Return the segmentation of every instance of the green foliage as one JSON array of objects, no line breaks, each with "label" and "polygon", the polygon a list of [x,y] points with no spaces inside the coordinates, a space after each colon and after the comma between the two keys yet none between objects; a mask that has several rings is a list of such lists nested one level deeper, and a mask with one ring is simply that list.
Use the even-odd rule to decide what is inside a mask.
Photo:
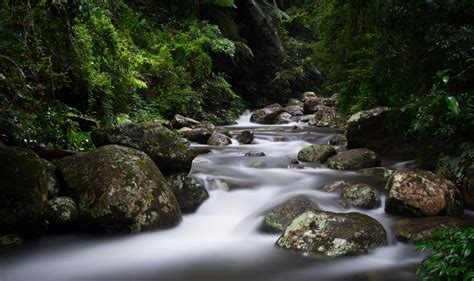
[{"label": "green foliage", "polygon": [[421,251],[429,250],[433,251],[432,255],[424,260],[417,272],[424,280],[461,280],[468,281],[474,279],[474,228],[468,228],[460,230],[445,229],[434,233],[432,239],[421,242],[417,245],[417,249]]}]

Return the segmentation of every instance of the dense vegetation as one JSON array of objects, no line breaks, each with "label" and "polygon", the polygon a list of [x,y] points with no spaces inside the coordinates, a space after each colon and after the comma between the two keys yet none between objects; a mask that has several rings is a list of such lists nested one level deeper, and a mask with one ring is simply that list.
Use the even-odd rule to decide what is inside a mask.
[{"label": "dense vegetation", "polygon": [[27,145],[40,144],[80,149],[89,149],[88,134],[81,122],[85,119],[107,125],[123,122],[168,118],[177,113],[220,124],[232,122],[246,103],[249,107],[285,101],[309,89],[323,95],[339,93],[341,108],[347,113],[382,105],[398,108],[402,112],[400,120],[410,124],[406,131],[406,137],[421,140],[423,149],[436,157],[441,150],[448,151],[462,142],[473,138],[474,112],[473,78],[474,50],[473,5],[471,1],[424,0],[402,1],[383,1],[237,0],[182,1],[70,0],[30,1],[3,1],[0,18],[0,80],[1,135],[5,142]]}]

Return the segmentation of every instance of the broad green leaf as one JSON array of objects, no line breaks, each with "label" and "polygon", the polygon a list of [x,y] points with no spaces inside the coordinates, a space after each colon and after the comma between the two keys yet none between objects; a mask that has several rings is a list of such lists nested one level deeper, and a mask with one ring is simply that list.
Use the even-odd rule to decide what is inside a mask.
[{"label": "broad green leaf", "polygon": [[448,96],[446,99],[448,107],[451,111],[452,112],[456,115],[458,115],[460,112],[460,110],[458,102],[455,97],[451,96]]}]

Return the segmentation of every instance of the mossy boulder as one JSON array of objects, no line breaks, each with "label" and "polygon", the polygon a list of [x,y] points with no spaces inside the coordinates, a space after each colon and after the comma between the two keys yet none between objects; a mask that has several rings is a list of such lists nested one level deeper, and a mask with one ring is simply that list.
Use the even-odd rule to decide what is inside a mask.
[{"label": "mossy boulder", "polygon": [[232,143],[231,139],[227,136],[221,133],[213,133],[209,139],[207,143],[208,145],[217,146],[224,146],[229,145]]},{"label": "mossy boulder", "polygon": [[77,207],[73,199],[69,197],[60,197],[54,198],[48,201],[48,204],[46,212],[46,218],[51,225],[63,226],[66,225],[72,225],[77,220],[78,216],[78,212]]},{"label": "mossy boulder", "polygon": [[251,116],[250,121],[255,123],[264,124],[273,124],[278,115],[284,111],[284,109],[278,104],[272,104],[264,108],[256,110]]},{"label": "mossy boulder", "polygon": [[316,144],[309,146],[305,147],[298,152],[298,160],[303,162],[307,162],[322,163],[328,158],[336,154],[336,152],[335,148],[330,145],[324,144]]},{"label": "mossy boulder", "polygon": [[309,125],[318,127],[341,128],[345,128],[346,124],[346,117],[342,113],[338,112],[336,108],[323,105],[318,105],[314,110],[314,114],[310,115],[308,121]]},{"label": "mossy boulder", "polygon": [[433,173],[428,171],[418,170],[402,170],[394,173],[387,183],[386,190],[387,196],[385,204],[385,210],[387,213],[400,214],[409,214],[417,216],[435,216],[439,215],[460,216],[463,214],[463,204],[460,192],[452,182]]},{"label": "mossy boulder", "polygon": [[264,224],[264,230],[271,232],[282,232],[290,225],[293,220],[301,214],[307,211],[316,210],[318,206],[312,202],[307,196],[299,195],[288,200],[272,209],[265,215]]},{"label": "mossy boulder", "polygon": [[386,233],[382,225],[376,220],[366,215],[354,212],[345,214],[319,211],[308,211],[297,217],[286,229],[284,233],[278,240],[276,244],[281,247],[305,255],[316,257],[333,257],[365,254],[387,244],[387,240]]},{"label": "mossy boulder", "polygon": [[363,148],[361,149],[354,149],[343,151],[336,155],[329,157],[326,162],[326,165],[330,168],[338,170],[358,170],[378,166],[381,164],[381,160],[378,154],[368,149]]},{"label": "mossy boulder", "polygon": [[158,228],[172,227],[181,221],[181,214],[178,203],[170,188],[168,183],[150,157],[138,150],[118,145],[110,145],[101,147],[94,151],[63,158],[57,161],[57,166],[66,184],[65,190],[76,202],[79,214],[79,223],[81,227],[93,230],[128,232],[138,232]]},{"label": "mossy boulder", "polygon": [[355,208],[371,209],[378,208],[381,204],[380,194],[378,190],[372,186],[366,184],[360,183],[362,184],[358,184],[350,186],[344,186],[341,190],[341,194],[342,204],[346,206],[357,207]]},{"label": "mossy boulder", "polygon": [[18,234],[24,236],[32,236],[42,234],[46,227],[45,221],[43,216],[47,205],[48,190],[56,190],[56,183],[54,172],[54,166],[30,150],[18,147],[5,146],[0,148],[0,224],[0,234]]},{"label": "mossy boulder", "polygon": [[145,122],[143,123],[129,123],[113,128],[103,128],[93,131],[92,136],[92,140],[95,146],[98,147],[110,144],[115,144],[137,149],[144,152],[151,157],[160,170],[165,173],[188,172],[192,164],[194,158],[203,151],[196,149],[190,148],[188,144],[182,141],[177,133],[166,128],[155,122]]},{"label": "mossy boulder", "polygon": [[250,144],[252,143],[254,139],[254,135],[252,131],[250,130],[242,130],[237,136],[236,138],[239,143],[246,144]]},{"label": "mossy boulder", "polygon": [[474,227],[474,218],[461,218],[453,217],[439,216],[437,217],[433,217],[411,218],[403,219],[395,221],[392,227],[394,234],[399,240],[414,243],[425,240],[430,239],[435,231],[448,228],[452,229],[453,228],[457,229],[465,227]]},{"label": "mossy boulder", "polygon": [[180,174],[171,175],[168,179],[172,190],[177,200],[179,205],[182,212],[194,212],[205,200],[209,198],[209,194],[203,184],[197,179],[184,173]]}]

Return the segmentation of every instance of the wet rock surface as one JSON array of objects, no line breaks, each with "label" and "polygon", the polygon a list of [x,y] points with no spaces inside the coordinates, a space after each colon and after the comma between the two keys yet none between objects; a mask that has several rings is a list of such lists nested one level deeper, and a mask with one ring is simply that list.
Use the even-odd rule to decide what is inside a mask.
[{"label": "wet rock surface", "polygon": [[316,144],[314,145],[308,146],[302,149],[298,152],[298,160],[301,161],[306,162],[323,163],[328,158],[336,154],[336,150],[331,145],[323,144]]},{"label": "wet rock surface", "polygon": [[215,146],[225,146],[231,144],[231,139],[227,136],[221,133],[213,133],[209,139],[208,140],[207,144]]},{"label": "wet rock surface", "polygon": [[278,115],[282,113],[285,110],[278,104],[274,104],[267,106],[264,108],[256,110],[251,116],[250,121],[253,122],[261,124],[273,124]]},{"label": "wet rock surface", "polygon": [[269,211],[265,216],[264,223],[264,230],[271,232],[283,232],[291,223],[294,219],[303,213],[307,211],[316,210],[318,206],[312,202],[307,196],[299,195],[288,200]]},{"label": "wet rock surface", "polygon": [[378,208],[381,204],[380,194],[378,190],[372,186],[365,184],[358,184],[350,186],[344,186],[341,190],[342,205],[348,206],[366,209],[373,209]]},{"label": "wet rock surface", "polygon": [[370,150],[366,149],[352,149],[350,150],[342,151],[336,155],[332,156],[326,161],[326,165],[330,168],[338,170],[356,170],[373,167],[377,166],[381,164],[381,160],[379,156],[374,152]]},{"label": "wet rock surface", "polygon": [[239,143],[246,144],[250,144],[252,143],[254,139],[254,135],[252,131],[250,130],[244,130],[240,132],[239,133],[236,138]]},{"label": "wet rock surface", "polygon": [[48,201],[48,204],[46,212],[46,218],[51,225],[59,225],[57,226],[72,224],[77,220],[78,216],[78,210],[76,205],[73,199],[69,197],[58,197]]},{"label": "wet rock surface", "polygon": [[193,177],[186,174],[175,174],[168,177],[173,193],[177,200],[181,210],[184,213],[194,212],[203,202],[209,198],[209,195],[203,184],[197,179]]}]

